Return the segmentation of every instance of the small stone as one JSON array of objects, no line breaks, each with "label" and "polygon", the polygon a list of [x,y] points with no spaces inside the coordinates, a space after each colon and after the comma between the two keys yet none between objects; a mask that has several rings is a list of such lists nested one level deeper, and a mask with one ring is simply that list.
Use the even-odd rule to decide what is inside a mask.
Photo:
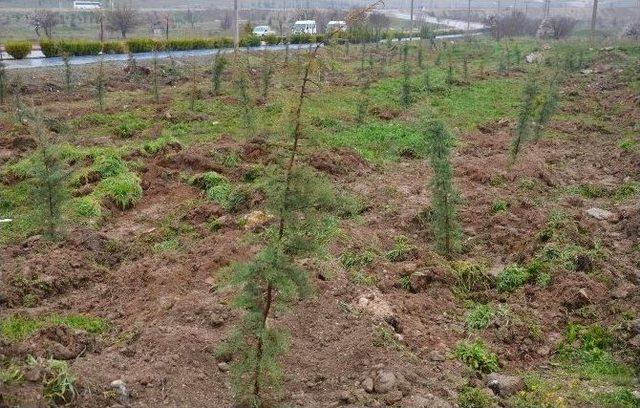
[{"label": "small stone", "polygon": [[525,384],[522,378],[515,376],[505,375],[503,374],[493,373],[488,375],[486,383],[489,388],[497,395],[503,397],[508,397],[524,389]]},{"label": "small stone", "polygon": [[587,210],[587,214],[594,218],[598,220],[611,220],[615,217],[614,213],[610,212],[610,211],[594,207]]},{"label": "small stone", "polygon": [[209,318],[209,324],[213,327],[215,328],[220,327],[224,324],[225,320],[223,317],[215,313],[213,313]]},{"label": "small stone", "polygon": [[377,375],[374,382],[374,391],[377,393],[383,394],[388,392],[394,389],[396,384],[396,377],[394,373],[386,370],[380,370]]},{"label": "small stone", "polygon": [[372,393],[374,390],[374,382],[372,378],[371,377],[367,377],[362,383],[362,386],[364,390],[368,393]]},{"label": "small stone", "polygon": [[356,397],[349,391],[345,391],[347,390],[341,392],[339,398],[340,402],[348,404],[352,404],[356,402]]},{"label": "small stone", "polygon": [[398,390],[395,390],[390,392],[385,396],[384,400],[388,405],[392,405],[399,401],[403,398],[403,396],[402,392]]},{"label": "small stone", "polygon": [[444,362],[446,359],[443,354],[438,351],[434,350],[430,352],[428,356],[429,358],[429,360],[436,362]]},{"label": "small stone", "polygon": [[130,397],[130,393],[126,386],[125,382],[120,379],[119,380],[115,380],[111,382],[110,387],[113,391],[115,391],[118,396],[119,402],[126,405],[128,402]]},{"label": "small stone", "polygon": [[273,220],[274,216],[265,212],[260,210],[257,210],[250,213],[243,218],[244,223],[244,227],[246,230],[255,231],[253,232],[260,230],[272,220]]},{"label": "small stone", "polygon": [[230,369],[230,367],[228,363],[226,362],[221,362],[217,364],[218,368],[221,372],[228,372]]}]

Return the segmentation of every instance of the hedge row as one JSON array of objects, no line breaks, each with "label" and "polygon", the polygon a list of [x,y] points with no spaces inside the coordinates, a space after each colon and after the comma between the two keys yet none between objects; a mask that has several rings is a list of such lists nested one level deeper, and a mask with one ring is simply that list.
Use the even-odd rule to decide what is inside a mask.
[{"label": "hedge row", "polygon": [[[79,40],[40,40],[41,49],[45,57],[53,57],[65,55],[77,56],[107,54],[138,53],[158,51],[180,51],[206,49],[229,48],[233,46],[233,39],[226,37],[217,38],[198,38],[161,40],[146,38],[132,39],[125,41],[110,41],[106,42]],[[310,44],[322,41],[325,38],[321,35],[299,34],[294,34],[289,37],[270,35],[261,38],[253,36],[242,38],[239,46],[246,47],[258,47],[263,40],[267,45],[289,44]],[[383,32],[364,29],[355,29],[347,32],[339,33],[333,38],[337,41],[354,43],[379,41],[385,39],[408,37],[408,33],[398,32]],[[25,58],[31,50],[31,43],[27,41],[12,41],[5,44],[6,52],[16,59]],[[426,38],[426,34],[421,32],[421,37]]]},{"label": "hedge row", "polygon": [[5,44],[5,51],[15,59],[22,59],[26,57],[30,53],[32,49],[32,44],[28,41],[10,41]]}]

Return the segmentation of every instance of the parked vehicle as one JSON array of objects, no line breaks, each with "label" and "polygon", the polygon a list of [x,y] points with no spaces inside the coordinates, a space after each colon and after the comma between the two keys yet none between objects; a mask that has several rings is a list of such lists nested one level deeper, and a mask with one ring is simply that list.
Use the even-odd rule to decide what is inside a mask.
[{"label": "parked vehicle", "polygon": [[263,37],[269,35],[273,35],[276,33],[268,26],[258,26],[253,29],[253,35],[257,36],[258,37]]},{"label": "parked vehicle", "polygon": [[345,21],[329,21],[327,25],[327,33],[329,33],[337,31],[347,31],[347,25]]},{"label": "parked vehicle", "polygon": [[316,34],[317,30],[316,21],[314,20],[299,20],[301,21],[296,21],[292,29],[293,34]]},{"label": "parked vehicle", "polygon": [[101,2],[93,1],[74,1],[73,3],[73,7],[74,9],[85,10],[92,10],[99,9],[102,7]]}]

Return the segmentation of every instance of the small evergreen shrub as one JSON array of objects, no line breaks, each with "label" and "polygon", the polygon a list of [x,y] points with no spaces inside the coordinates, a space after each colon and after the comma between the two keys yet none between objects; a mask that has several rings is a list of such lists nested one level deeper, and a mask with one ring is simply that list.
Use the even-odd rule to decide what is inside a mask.
[{"label": "small evergreen shrub", "polygon": [[82,218],[100,218],[102,215],[102,209],[100,204],[94,197],[90,196],[86,196],[78,199],[75,204],[75,211],[76,215]]},{"label": "small evergreen shrub", "polygon": [[58,52],[61,54],[65,54],[73,56],[94,55],[98,55],[102,50],[102,44],[98,41],[70,40],[60,40],[57,46]]},{"label": "small evergreen shrub", "polygon": [[31,42],[27,41],[9,41],[5,43],[5,50],[9,55],[18,60],[26,58],[32,50],[32,46]]},{"label": "small evergreen shrub", "polygon": [[261,46],[261,40],[259,37],[255,36],[250,36],[242,38],[241,37],[239,45],[242,47],[257,47]]},{"label": "small evergreen shrub", "polygon": [[51,40],[41,40],[40,43],[41,52],[48,58],[51,57],[55,57],[60,55],[60,51],[58,47],[58,42]]},{"label": "small evergreen shrub", "polygon": [[138,39],[130,39],[126,41],[127,48],[130,53],[141,53],[157,51],[162,49],[161,44],[153,39],[145,38],[140,38]]}]

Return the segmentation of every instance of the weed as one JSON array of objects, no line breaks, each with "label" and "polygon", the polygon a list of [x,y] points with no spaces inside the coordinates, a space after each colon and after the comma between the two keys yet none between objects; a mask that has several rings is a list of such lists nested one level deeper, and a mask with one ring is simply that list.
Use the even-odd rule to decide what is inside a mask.
[{"label": "weed", "polygon": [[56,406],[69,404],[77,398],[77,391],[75,385],[76,379],[71,372],[67,362],[53,359],[43,360],[37,360],[31,357],[28,365],[39,365],[44,368],[44,372],[42,381],[43,387],[43,397],[51,404]]},{"label": "weed", "polygon": [[75,202],[75,212],[79,217],[86,218],[100,218],[102,215],[102,209],[99,201],[95,197],[89,196],[78,198]]},{"label": "weed", "polygon": [[96,157],[93,164],[92,168],[95,172],[99,174],[102,179],[115,176],[119,175],[128,171],[128,170],[123,160],[118,155],[114,154],[101,154]]},{"label": "weed", "polygon": [[530,272],[525,268],[514,265],[509,265],[496,276],[496,287],[499,292],[511,292],[527,283],[531,276]]},{"label": "weed", "polygon": [[474,387],[466,386],[460,392],[458,398],[458,406],[461,408],[490,408],[494,407],[494,400],[491,395],[483,390]]},{"label": "weed", "polygon": [[145,122],[142,121],[136,118],[131,119],[127,120],[122,123],[115,129],[115,133],[120,137],[125,139],[130,138],[136,135],[139,131],[143,130],[146,126]]},{"label": "weed", "polygon": [[339,258],[340,261],[345,268],[350,269],[361,268],[366,266],[373,262],[375,255],[372,251],[366,250],[359,253],[351,251],[347,251],[341,254]]},{"label": "weed", "polygon": [[470,330],[479,330],[487,328],[493,322],[495,318],[506,313],[501,309],[497,309],[488,304],[473,303],[465,316],[466,327]]},{"label": "weed", "polygon": [[497,200],[492,203],[491,208],[491,213],[495,214],[497,213],[506,211],[508,208],[509,203],[503,200]]},{"label": "weed", "polygon": [[398,283],[401,288],[406,291],[410,291],[411,290],[411,286],[410,277],[408,276],[403,276],[399,278],[399,282]]},{"label": "weed", "polygon": [[458,261],[453,263],[453,268],[456,284],[455,282],[456,289],[464,295],[474,292],[488,289],[491,285],[491,277],[488,273],[486,267],[480,264],[469,261]]},{"label": "weed", "polygon": [[9,385],[16,383],[20,383],[23,378],[23,374],[21,368],[13,364],[9,364],[5,367],[0,368],[0,384]]},{"label": "weed", "polygon": [[413,245],[410,244],[408,238],[402,234],[398,236],[394,237],[394,247],[385,254],[385,257],[391,262],[397,262],[407,260],[409,255],[417,251],[417,248]]},{"label": "weed", "polygon": [[[621,139],[618,143],[618,147],[626,152],[630,152],[637,151],[639,148],[639,143],[633,138],[629,137]],[[0,102],[1,100],[1,95],[0,97]]]},{"label": "weed", "polygon": [[471,342],[467,341],[461,341],[456,347],[454,351],[455,357],[474,370],[484,373],[490,373],[500,371],[500,366],[497,355],[489,351],[484,344],[480,341]]}]

